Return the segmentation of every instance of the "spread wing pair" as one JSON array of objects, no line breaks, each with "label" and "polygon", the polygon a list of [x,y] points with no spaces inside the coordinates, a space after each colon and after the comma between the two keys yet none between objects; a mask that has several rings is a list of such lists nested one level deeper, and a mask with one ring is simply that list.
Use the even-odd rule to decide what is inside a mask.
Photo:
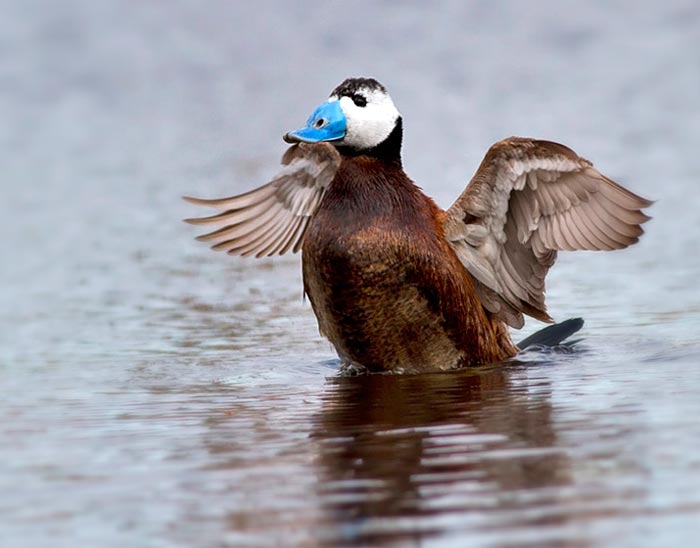
[{"label": "spread wing pair", "polygon": [[[459,198],[447,211],[443,224],[446,238],[472,277],[483,307],[513,327],[523,326],[523,313],[544,321],[550,321],[544,301],[544,279],[559,250],[608,250],[624,248],[636,242],[643,231],[640,225],[649,219],[641,210],[652,204],[607,178],[568,148],[557,143],[514,137],[499,142],[491,147],[471,181]],[[264,256],[300,249],[308,222],[316,210],[340,163],[340,154],[328,143],[302,144],[289,147],[283,158],[284,170],[267,185],[242,195],[216,200],[185,199],[194,203],[211,206],[224,212],[210,217],[186,220],[191,223],[213,226],[216,230],[197,238],[211,243],[213,249],[234,254]]]}]

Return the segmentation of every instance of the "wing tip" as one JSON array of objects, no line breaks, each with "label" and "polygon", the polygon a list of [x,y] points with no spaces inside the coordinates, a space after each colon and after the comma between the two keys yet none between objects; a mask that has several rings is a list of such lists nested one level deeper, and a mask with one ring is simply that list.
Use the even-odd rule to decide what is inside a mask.
[{"label": "wing tip", "polygon": [[208,218],[184,218],[186,219],[182,219],[182,222],[192,225],[199,225],[206,224]]},{"label": "wing tip", "polygon": [[645,209],[649,208],[653,206],[657,203],[657,200],[652,200],[644,198],[640,198],[642,203],[639,207],[640,212],[646,216],[648,221],[651,217],[643,213],[642,210]]},{"label": "wing tip", "polygon": [[180,196],[185,201],[197,205],[216,208],[221,208],[222,204],[230,200],[232,198],[214,199],[208,199],[198,198],[190,196]]},{"label": "wing tip", "polygon": [[183,196],[185,195],[181,196],[181,199],[189,203],[195,204],[199,204],[198,205],[202,203],[203,199],[197,198],[190,196]]}]

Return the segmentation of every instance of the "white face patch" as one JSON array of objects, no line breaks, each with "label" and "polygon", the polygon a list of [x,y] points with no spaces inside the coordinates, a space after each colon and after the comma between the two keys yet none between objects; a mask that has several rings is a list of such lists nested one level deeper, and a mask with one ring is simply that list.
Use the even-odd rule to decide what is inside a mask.
[{"label": "white face patch", "polygon": [[[377,89],[359,88],[356,94],[366,99],[366,106],[357,106],[351,97],[345,96],[339,98],[341,108],[346,118],[346,133],[344,137],[338,144],[351,147],[360,150],[369,149],[382,143],[392,132],[400,115],[391,98],[387,93]],[[335,95],[330,100],[337,99]]]}]

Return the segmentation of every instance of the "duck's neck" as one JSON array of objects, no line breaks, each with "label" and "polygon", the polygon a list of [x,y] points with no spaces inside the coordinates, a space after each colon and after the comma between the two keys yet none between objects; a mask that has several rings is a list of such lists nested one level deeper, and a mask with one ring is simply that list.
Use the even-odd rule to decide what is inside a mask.
[{"label": "duck's neck", "polygon": [[400,164],[387,164],[384,160],[364,155],[344,157],[334,179],[328,189],[318,213],[328,214],[334,223],[351,230],[367,226],[382,217],[384,223],[402,226],[408,222],[432,227],[435,223],[432,219],[436,207],[406,175]]},{"label": "duck's neck", "polygon": [[388,137],[383,142],[376,146],[369,149],[358,150],[348,147],[339,146],[338,150],[343,156],[350,157],[354,157],[365,156],[376,159],[388,165],[401,168],[402,164],[401,157],[401,151],[403,131],[402,128],[402,118],[399,117],[394,128]]}]

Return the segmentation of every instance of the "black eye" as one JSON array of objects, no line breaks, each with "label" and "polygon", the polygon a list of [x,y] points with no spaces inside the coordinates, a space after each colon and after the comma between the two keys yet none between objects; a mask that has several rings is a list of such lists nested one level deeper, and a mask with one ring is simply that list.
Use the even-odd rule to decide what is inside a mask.
[{"label": "black eye", "polygon": [[365,107],[367,104],[367,99],[363,96],[358,94],[354,94],[350,96],[350,97],[355,105],[359,107]]},{"label": "black eye", "polygon": [[323,118],[321,118],[317,120],[314,125],[316,128],[320,128],[324,126],[326,122],[327,121]]}]

